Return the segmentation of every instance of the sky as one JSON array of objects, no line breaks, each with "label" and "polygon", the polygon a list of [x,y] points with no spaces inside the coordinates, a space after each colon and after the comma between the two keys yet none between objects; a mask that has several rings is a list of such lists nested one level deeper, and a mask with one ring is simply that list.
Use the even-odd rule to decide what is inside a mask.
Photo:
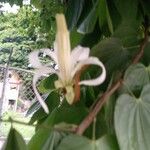
[{"label": "sky", "polygon": [[[2,6],[4,7],[0,8],[1,11],[12,13],[17,13],[20,7],[16,5],[13,5],[12,7],[8,4],[10,3],[1,3],[0,1],[0,5],[4,5]],[[23,4],[28,5],[26,4],[30,4],[30,0],[24,0],[23,3]]]},{"label": "sky", "polygon": [[1,8],[0,9],[2,11],[12,13],[17,13],[20,7],[16,5],[13,5],[12,7],[8,4],[10,3],[0,3],[0,4],[4,6]]}]

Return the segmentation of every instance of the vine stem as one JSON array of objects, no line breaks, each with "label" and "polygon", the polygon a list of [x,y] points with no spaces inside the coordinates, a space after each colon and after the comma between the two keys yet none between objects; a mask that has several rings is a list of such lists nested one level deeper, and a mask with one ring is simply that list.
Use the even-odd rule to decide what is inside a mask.
[{"label": "vine stem", "polygon": [[122,82],[122,80],[120,80],[116,82],[110,89],[111,90],[106,91],[101,97],[98,101],[93,109],[89,112],[88,116],[86,116],[86,117],[77,128],[76,130],[76,134],[80,135],[84,134],[83,133],[89,126],[92,122],[95,117],[98,113],[107,100],[120,86]]},{"label": "vine stem", "polygon": [[132,64],[134,64],[138,63],[141,58],[142,57],[144,53],[144,49],[148,41],[149,35],[149,30],[148,26],[145,30],[145,34],[143,35],[145,35],[144,39],[141,44],[139,49],[140,49],[138,53],[135,57],[132,62]]},{"label": "vine stem", "polygon": [[96,132],[96,118],[95,117],[93,121],[93,125],[92,129],[93,127],[92,132],[92,140],[95,141],[96,139],[96,134],[95,136]]},{"label": "vine stem", "polygon": [[[89,126],[93,121],[96,116],[106,102],[113,93],[118,90],[120,86],[121,86],[123,82],[123,78],[120,79],[113,85],[102,95],[93,108],[85,118],[78,126],[76,130],[76,134],[81,135],[84,133],[84,132]],[[142,56],[143,56],[144,50],[145,47],[148,41],[148,36],[149,30],[148,32],[148,27],[145,27],[144,38],[141,44],[140,45],[139,51],[135,57],[134,57],[132,62],[131,65],[134,64],[138,63]]]}]

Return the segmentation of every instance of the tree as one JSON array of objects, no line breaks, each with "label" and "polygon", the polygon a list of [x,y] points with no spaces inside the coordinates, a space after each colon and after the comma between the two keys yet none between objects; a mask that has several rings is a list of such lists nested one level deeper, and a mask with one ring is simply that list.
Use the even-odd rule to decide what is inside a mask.
[{"label": "tree", "polygon": [[[1,33],[0,38],[0,49],[1,47],[0,54],[0,63],[4,65],[7,61],[10,51],[11,48],[13,48],[13,54],[11,60],[13,68],[14,67],[20,67],[26,69],[28,68],[28,54],[34,49],[43,47],[47,47],[53,42],[47,42],[48,40],[47,34],[43,29],[42,21],[40,21],[41,13],[37,10],[36,10],[31,6],[22,6],[21,8],[17,14],[3,13],[0,17],[0,21],[4,23],[0,26]],[[55,28],[51,27],[51,32],[55,32]],[[53,38],[54,34],[50,34],[51,38]]]},{"label": "tree", "polygon": [[[70,106],[65,100],[60,104],[60,96],[58,90],[53,90],[55,87],[53,83],[56,79],[55,75],[50,76],[41,82],[39,89],[42,92],[50,93],[45,100],[49,108],[50,113],[47,115],[41,107],[33,115],[30,122],[32,124],[37,121],[37,129],[35,134],[30,141],[28,145],[28,149],[52,149],[61,150],[80,149],[84,150],[101,149],[106,150],[104,149],[139,150],[148,150],[150,146],[149,142],[150,132],[149,128],[150,124],[149,114],[150,102],[149,94],[150,86],[149,68],[150,48],[149,38],[150,28],[150,12],[148,7],[150,4],[148,1],[140,0],[128,0],[124,1],[114,0],[110,1],[104,0],[85,1],[85,0],[69,0],[63,2],[64,8],[64,12],[67,19],[68,28],[70,31],[72,46],[73,47],[79,44],[83,46],[90,47],[91,51],[90,50],[91,55],[96,56],[104,63],[107,71],[107,77],[105,81],[102,85],[95,87],[81,87],[80,92],[81,92],[80,101]],[[99,73],[97,68],[93,68],[89,67],[81,77],[82,78],[87,79],[92,78]],[[35,6],[41,9],[39,6],[49,8],[48,1],[43,2],[31,1]],[[37,102],[30,108],[29,112],[33,112],[38,104]]]},{"label": "tree", "polygon": [[[0,44],[1,51],[0,52],[1,55],[0,56],[1,57],[0,62],[1,64],[5,64],[8,60],[9,52],[10,54],[10,49],[13,48],[13,54],[11,58],[12,66],[15,67],[27,68],[28,66],[28,65],[27,55],[30,51],[31,53],[32,45],[34,46],[35,40],[30,36],[36,36],[35,33],[31,35],[28,30],[29,30],[31,23],[30,24],[29,22],[31,19],[31,17],[27,17],[29,18],[25,20],[29,23],[28,24],[26,24],[22,22],[26,19],[22,17],[20,17],[23,13],[27,13],[28,12],[24,9],[26,8],[22,8],[18,14],[2,14],[0,19],[2,23],[0,29],[1,29]],[[30,48],[29,46],[30,44]]]}]

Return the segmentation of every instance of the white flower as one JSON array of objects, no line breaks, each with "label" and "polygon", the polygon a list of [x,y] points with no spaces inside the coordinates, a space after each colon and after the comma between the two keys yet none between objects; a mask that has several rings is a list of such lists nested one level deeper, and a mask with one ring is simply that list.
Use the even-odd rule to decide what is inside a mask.
[{"label": "white flower", "polygon": [[[42,74],[57,74],[58,78],[58,79],[55,83],[55,88],[58,89],[65,89],[65,96],[68,103],[71,104],[74,102],[75,95],[74,86],[75,82],[74,78],[77,72],[81,70],[85,65],[89,65],[94,64],[92,65],[97,65],[101,68],[102,72],[100,76],[94,79],[90,80],[84,80],[79,82],[78,84],[81,85],[85,85],[96,86],[100,84],[105,80],[106,76],[106,71],[104,66],[102,62],[101,63],[97,57],[95,57],[89,56],[90,50],[89,48],[85,48],[80,46],[78,46],[71,51],[70,41],[69,32],[66,23],[65,18],[63,14],[57,14],[56,16],[57,32],[56,36],[56,40],[54,44],[54,51],[52,51],[48,49],[40,49],[42,50],[32,52],[29,56],[29,60],[32,65],[36,70],[35,74],[33,78],[33,88],[36,95],[39,101],[46,113],[49,113],[48,108],[47,106],[41,97],[36,88],[36,83],[39,78],[40,77],[44,75]],[[58,67],[58,70],[56,70],[46,64],[45,65],[41,64],[39,58],[38,59],[39,52],[43,52],[54,60]]]}]

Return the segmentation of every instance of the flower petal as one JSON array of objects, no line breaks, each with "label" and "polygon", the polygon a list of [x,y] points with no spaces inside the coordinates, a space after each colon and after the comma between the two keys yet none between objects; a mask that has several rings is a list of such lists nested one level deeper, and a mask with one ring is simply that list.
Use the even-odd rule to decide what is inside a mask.
[{"label": "flower petal", "polygon": [[29,62],[32,66],[32,67],[36,68],[40,68],[42,65],[40,62],[40,61],[38,56],[40,51],[34,51],[30,53],[29,56]]},{"label": "flower petal", "polygon": [[37,68],[38,68],[42,67],[42,63],[40,62],[39,55],[40,52],[44,53],[50,57],[51,58],[57,63],[57,57],[55,53],[56,52],[54,52],[47,48],[43,49],[42,49],[35,51],[31,52],[29,55],[29,61],[32,66],[32,67]]},{"label": "flower petal", "polygon": [[54,47],[54,51],[57,57],[58,53],[57,55],[58,49],[57,44],[55,40],[53,46]]},{"label": "flower petal", "polygon": [[45,48],[47,49],[40,49],[40,51],[44,53],[54,60],[56,64],[57,63],[58,63],[57,57],[57,53],[56,55],[55,50],[53,52],[51,49]]},{"label": "flower petal", "polygon": [[65,87],[66,91],[66,92],[65,96],[67,101],[70,105],[73,104],[75,95],[74,90],[72,86],[67,86]]},{"label": "flower petal", "polygon": [[57,50],[58,67],[60,72],[61,77],[65,82],[71,80],[70,78],[71,70],[71,58],[70,56],[71,52],[70,37],[69,32],[67,28],[67,24],[65,18],[66,17],[62,14],[56,14],[56,23],[57,27],[56,38],[55,46]]},{"label": "flower petal", "polygon": [[38,100],[46,113],[50,113],[49,112],[48,108],[46,104],[40,95],[36,87],[36,83],[41,76],[51,73],[52,74],[56,73],[57,75],[57,73],[54,69],[43,66],[43,67],[39,69],[36,71],[34,76],[33,77],[33,89],[35,93]]},{"label": "flower petal", "polygon": [[75,47],[71,52],[72,67],[74,67],[74,66],[77,62],[88,58],[89,57],[90,49],[88,48],[83,47],[79,45],[80,46]]},{"label": "flower petal", "polygon": [[72,76],[74,76],[77,71],[81,69],[84,65],[88,65],[91,64],[100,66],[102,68],[102,72],[100,76],[95,79],[89,80],[84,80],[78,83],[81,85],[94,85],[96,86],[102,83],[102,81],[103,83],[106,77],[106,70],[102,62],[101,61],[100,62],[98,58],[94,57],[90,57],[87,59],[83,60],[79,62],[72,73]]}]

